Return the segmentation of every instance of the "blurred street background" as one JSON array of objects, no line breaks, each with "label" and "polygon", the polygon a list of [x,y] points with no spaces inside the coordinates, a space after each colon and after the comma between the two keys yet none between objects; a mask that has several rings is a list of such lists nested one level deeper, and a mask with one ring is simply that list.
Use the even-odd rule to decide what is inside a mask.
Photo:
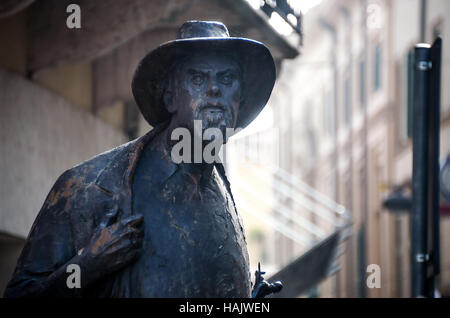
[{"label": "blurred street background", "polygon": [[[408,200],[412,195],[413,78],[414,46],[418,43],[431,43],[442,37],[440,136],[441,190],[439,194],[440,228],[440,273],[436,278],[436,295],[450,297],[450,171],[450,114],[450,0],[78,0],[0,0],[0,295],[4,290],[32,224],[53,183],[63,171],[95,155],[143,135],[151,129],[139,112],[131,94],[131,79],[140,59],[159,44],[175,38],[178,27],[186,20],[218,20],[226,24],[232,36],[251,38],[268,45],[276,62],[277,80],[268,104],[251,125],[231,138],[224,151],[225,165],[238,210],[244,222],[252,272],[256,271],[259,261],[268,278],[281,279],[286,287],[280,297],[411,297],[411,208],[387,209],[387,199]],[[67,28],[67,9],[72,2],[80,6],[81,28]],[[373,288],[368,282],[370,264],[376,264],[380,268],[379,286]]]}]

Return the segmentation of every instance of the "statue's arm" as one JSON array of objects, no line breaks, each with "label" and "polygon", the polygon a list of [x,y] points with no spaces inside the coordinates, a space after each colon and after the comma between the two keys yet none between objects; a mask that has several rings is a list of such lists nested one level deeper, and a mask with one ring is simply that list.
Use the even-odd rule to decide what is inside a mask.
[{"label": "statue's arm", "polygon": [[[96,229],[84,229],[92,232],[90,240],[85,247],[77,251],[74,246],[76,232],[72,226],[70,205],[67,200],[77,201],[74,180],[69,173],[65,173],[57,181],[48,196],[38,216],[33,225],[26,243],[18,262],[14,274],[5,291],[5,297],[75,297],[82,296],[83,290],[101,278],[125,266],[138,257],[142,242],[143,232],[142,227],[143,217],[137,214],[118,220],[119,211],[117,207],[111,211],[99,211],[105,215]],[[67,269],[70,264],[79,265],[81,277],[81,288],[68,288],[67,279],[73,273]]]},{"label": "statue's arm", "polygon": [[82,297],[82,290],[75,288],[68,288],[67,283],[67,278],[71,274],[67,272],[67,266],[70,264],[81,264],[81,256],[75,256],[65,264],[60,266],[52,272],[41,273],[35,272],[19,271],[13,278],[9,284],[5,292],[4,297],[9,298],[21,298],[25,297],[29,298],[40,297]]},{"label": "statue's arm", "polygon": [[61,297],[68,296],[76,296],[80,291],[67,288],[66,281],[69,274],[66,270],[68,264],[79,264],[81,258],[74,250],[71,224],[71,220],[65,208],[65,204],[69,198],[66,194],[62,195],[67,188],[66,185],[69,180],[67,172],[60,176],[48,195],[34,223],[18,261],[13,275],[5,291],[4,297],[24,297],[57,296]]},{"label": "statue's arm", "polygon": [[[63,256],[69,252],[58,249],[58,245],[70,245],[70,240],[66,237],[46,233],[44,240],[28,241],[23,251],[12,279],[8,285],[4,296],[8,298],[31,297],[82,297],[84,289],[89,287],[94,283],[105,276],[114,272],[132,262],[138,257],[142,242],[143,233],[140,227],[143,221],[142,215],[134,215],[110,225],[105,223],[96,230],[89,244],[71,257]],[[78,265],[80,277],[80,288],[70,287],[69,279],[73,284],[73,276],[74,270],[68,265]],[[36,255],[36,251],[41,250],[45,247],[49,252]],[[29,236],[32,239],[40,236],[39,230]]]}]

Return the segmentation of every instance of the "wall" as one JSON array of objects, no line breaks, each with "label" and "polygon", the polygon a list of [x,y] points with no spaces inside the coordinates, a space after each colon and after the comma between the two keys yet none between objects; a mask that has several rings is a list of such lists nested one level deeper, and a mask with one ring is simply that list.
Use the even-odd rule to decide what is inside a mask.
[{"label": "wall", "polygon": [[19,237],[26,237],[34,219],[52,185],[63,171],[92,156],[125,142],[125,137],[89,113],[75,107],[62,98],[39,86],[15,74],[0,70],[0,94],[1,98],[0,113],[0,152],[2,157],[0,163],[0,177],[2,181],[0,188],[0,231],[12,234]]}]

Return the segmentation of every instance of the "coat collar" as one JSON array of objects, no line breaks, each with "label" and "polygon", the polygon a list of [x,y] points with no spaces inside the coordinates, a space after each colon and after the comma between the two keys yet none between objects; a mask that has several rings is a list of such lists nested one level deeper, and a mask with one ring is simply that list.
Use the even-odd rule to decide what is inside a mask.
[{"label": "coat collar", "polygon": [[[134,173],[144,148],[151,140],[168,126],[169,121],[167,121],[155,127],[145,135],[118,147],[112,150],[111,158],[108,156],[109,160],[105,167],[98,175],[96,179],[95,184],[111,196],[114,196],[121,201],[129,201],[132,194],[132,185]],[[220,163],[215,164],[220,176],[224,182],[226,187],[230,194],[234,205],[234,199],[231,190],[230,184],[226,176],[224,166]]]},{"label": "coat collar", "polygon": [[136,139],[118,147],[112,150],[113,153],[105,167],[99,174],[94,183],[106,192],[112,195],[120,193],[124,191],[124,189],[131,190],[133,176],[140,157],[145,146],[149,142],[168,125],[168,121],[157,126],[146,134]]}]

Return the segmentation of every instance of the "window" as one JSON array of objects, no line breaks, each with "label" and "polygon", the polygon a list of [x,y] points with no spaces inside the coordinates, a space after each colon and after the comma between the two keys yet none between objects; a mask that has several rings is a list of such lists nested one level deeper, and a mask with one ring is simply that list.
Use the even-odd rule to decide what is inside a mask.
[{"label": "window", "polygon": [[351,85],[350,80],[348,75],[347,75],[344,82],[344,123],[349,126],[351,114]]},{"label": "window", "polygon": [[382,73],[381,75],[382,67],[382,53],[381,44],[377,44],[375,47],[374,52],[374,92],[378,91],[381,87],[382,83]]},{"label": "window", "polygon": [[366,101],[366,64],[364,60],[365,59],[361,59],[359,63],[359,96],[360,108],[365,107]]},{"label": "window", "polygon": [[330,136],[334,136],[334,100],[333,91],[331,88],[326,94],[326,109],[325,114],[327,130],[327,134]]},{"label": "window", "polygon": [[412,137],[413,113],[413,101],[414,69],[414,47],[411,47],[404,55],[401,70],[401,97],[400,101],[401,105],[400,110],[400,124],[398,128],[401,141],[406,141],[407,139]]}]

